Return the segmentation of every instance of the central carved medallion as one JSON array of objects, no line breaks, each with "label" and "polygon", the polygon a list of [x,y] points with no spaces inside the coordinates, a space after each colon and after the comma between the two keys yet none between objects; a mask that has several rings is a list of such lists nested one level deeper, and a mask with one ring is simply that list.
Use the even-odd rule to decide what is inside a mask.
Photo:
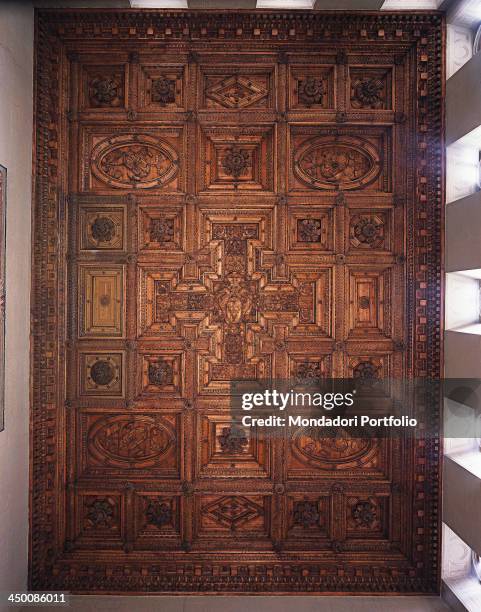
[{"label": "central carved medallion", "polygon": [[259,299],[257,282],[245,278],[238,274],[234,273],[227,276],[222,280],[214,282],[214,321],[221,322],[231,325],[243,322],[250,322],[255,321]]}]

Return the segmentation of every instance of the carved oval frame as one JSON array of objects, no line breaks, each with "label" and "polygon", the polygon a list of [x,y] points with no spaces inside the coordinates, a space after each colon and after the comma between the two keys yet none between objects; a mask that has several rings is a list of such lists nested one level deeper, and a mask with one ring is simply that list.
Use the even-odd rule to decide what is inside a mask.
[{"label": "carved oval frame", "polygon": [[[345,135],[334,137],[327,135],[322,136],[317,136],[306,141],[294,152],[293,169],[296,177],[311,188],[318,189],[333,190],[337,189],[348,190],[359,189],[368,185],[375,181],[378,177],[382,169],[382,163],[381,154],[373,144],[361,137]],[[355,151],[369,161],[370,165],[369,170],[360,177],[352,181],[333,181],[323,180],[311,177],[302,169],[301,165],[304,158],[310,153],[316,150],[326,149],[331,146],[336,146]]]},{"label": "carved oval frame", "polygon": [[[125,189],[147,189],[167,185],[178,175],[180,164],[179,156],[176,150],[167,142],[161,139],[144,134],[122,134],[104,139],[95,145],[91,153],[91,168],[92,172],[98,179],[114,188]],[[116,179],[108,175],[101,167],[102,161],[110,154],[116,151],[130,146],[143,146],[163,155],[170,161],[170,165],[156,179],[152,179],[141,181],[133,181],[129,182]]]}]

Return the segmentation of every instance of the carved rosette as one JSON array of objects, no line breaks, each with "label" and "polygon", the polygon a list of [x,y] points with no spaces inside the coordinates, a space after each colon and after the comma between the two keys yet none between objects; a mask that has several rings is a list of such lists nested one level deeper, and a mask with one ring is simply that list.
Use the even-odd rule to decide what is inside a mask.
[{"label": "carved rosette", "polygon": [[86,496],[84,499],[84,523],[83,527],[85,531],[107,531],[117,527],[117,505],[115,499],[110,497],[96,497]]},{"label": "carved rosette", "polygon": [[322,105],[325,94],[326,96],[327,90],[324,82],[322,79],[311,77],[306,78],[306,79],[298,81],[298,98],[300,102],[307,106],[310,106],[315,104]]},{"label": "carved rosette", "polygon": [[123,101],[123,90],[122,81],[119,76],[98,76],[91,80],[89,84],[89,100],[92,107],[109,107],[114,108],[122,105]]},{"label": "carved rosette", "polygon": [[371,528],[378,517],[377,512],[377,508],[371,501],[365,500],[361,500],[354,504],[351,510],[351,514],[354,521],[357,526]]},{"label": "carved rosette", "polygon": [[360,214],[352,217],[350,224],[350,239],[352,246],[359,248],[369,248],[373,249],[382,247],[384,242],[384,221],[379,215],[367,214]]},{"label": "carved rosette", "polygon": [[248,151],[244,150],[237,146],[234,146],[227,149],[221,161],[223,169],[227,175],[231,176],[236,180],[246,173],[251,165],[251,157]]},{"label": "carved rosette", "polygon": [[238,454],[242,453],[248,444],[248,440],[246,434],[242,429],[231,427],[224,427],[221,434],[217,437],[221,448],[222,453],[229,454]]},{"label": "carved rosette", "polygon": [[293,516],[294,524],[300,526],[305,529],[313,528],[319,526],[320,515],[318,505],[318,503],[313,501],[299,501],[294,504]]},{"label": "carved rosette", "polygon": [[115,224],[111,218],[107,217],[103,217],[99,216],[94,221],[91,226],[91,236],[97,241],[101,243],[103,242],[106,243],[111,242],[115,236]]},{"label": "carved rosette", "polygon": [[151,218],[149,226],[149,233],[150,241],[159,243],[160,244],[170,243],[174,241],[174,219],[158,218]]},{"label": "carved rosette", "polygon": [[98,360],[91,366],[90,371],[90,377],[95,384],[101,386],[106,386],[110,384],[114,379],[115,375],[115,369],[112,363],[106,360]]},{"label": "carved rosette", "polygon": [[151,89],[151,101],[164,105],[176,103],[176,81],[163,76],[161,76],[152,80]]},{"label": "carved rosette", "polygon": [[161,360],[154,363],[149,363],[148,370],[148,379],[150,384],[159,387],[173,384],[173,370],[171,364]]},{"label": "carved rosette", "polygon": [[145,515],[147,524],[152,525],[160,529],[173,524],[173,512],[171,503],[166,500],[160,500],[150,499],[147,504],[145,511]]},{"label": "carved rosette", "polygon": [[299,219],[297,225],[297,233],[298,241],[301,242],[311,243],[320,242],[322,233],[321,221],[317,219]]},{"label": "carved rosette", "polygon": [[298,364],[295,375],[296,382],[303,384],[316,383],[322,378],[321,363],[319,362],[304,362]]},{"label": "carved rosette", "polygon": [[353,377],[357,379],[368,381],[377,378],[379,374],[379,367],[371,361],[362,361],[353,368]]},{"label": "carved rosette", "polygon": [[374,78],[363,78],[358,80],[354,83],[351,101],[351,105],[355,108],[371,108],[373,109],[382,108],[384,104],[384,84],[382,80]]}]

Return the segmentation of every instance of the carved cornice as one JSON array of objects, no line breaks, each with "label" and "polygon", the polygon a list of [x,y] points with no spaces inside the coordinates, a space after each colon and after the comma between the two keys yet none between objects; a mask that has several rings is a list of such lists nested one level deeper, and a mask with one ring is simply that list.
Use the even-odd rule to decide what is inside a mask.
[{"label": "carved cornice", "polygon": [[234,20],[229,13],[216,11],[168,10],[130,10],[120,11],[107,9],[99,11],[44,10],[38,12],[38,19],[47,23],[50,31],[65,40],[88,40],[101,32],[103,41],[109,39],[135,42],[139,38],[144,41],[181,41],[201,43],[206,40],[232,41],[249,39],[253,40],[286,43],[300,41],[311,41],[316,44],[324,42],[332,44],[333,39],[352,42],[353,38],[361,41],[378,40],[405,42],[422,37],[425,27],[440,27],[443,21],[442,13],[430,12],[363,12],[359,14],[340,12],[238,11]]}]

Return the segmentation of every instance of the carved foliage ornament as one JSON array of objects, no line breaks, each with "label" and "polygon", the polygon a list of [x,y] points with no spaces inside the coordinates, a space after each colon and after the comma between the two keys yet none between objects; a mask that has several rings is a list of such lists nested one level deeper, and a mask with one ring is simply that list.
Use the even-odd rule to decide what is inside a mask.
[{"label": "carved foliage ornament", "polygon": [[105,139],[96,145],[91,155],[91,165],[93,174],[100,180],[115,188],[129,189],[134,188],[148,188],[164,186],[170,182],[177,176],[179,169],[179,157],[174,148],[168,142],[143,134],[138,135],[120,135]]}]

